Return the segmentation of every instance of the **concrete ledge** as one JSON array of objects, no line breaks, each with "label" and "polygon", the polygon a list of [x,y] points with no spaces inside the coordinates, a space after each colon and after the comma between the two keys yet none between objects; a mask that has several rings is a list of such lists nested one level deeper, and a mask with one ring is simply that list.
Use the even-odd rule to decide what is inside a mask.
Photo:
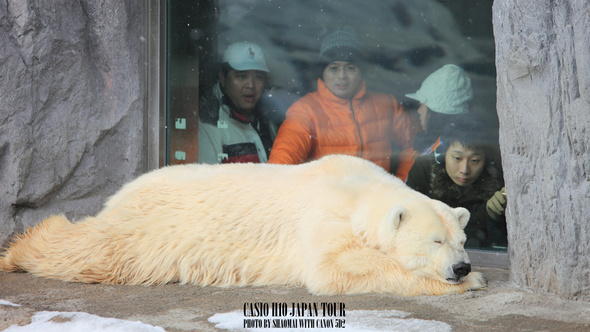
[{"label": "concrete ledge", "polygon": [[498,331],[521,330],[536,331],[573,330],[580,331],[590,329],[590,303],[566,301],[550,295],[538,294],[519,288],[508,282],[508,269],[475,267],[477,271],[483,272],[489,280],[488,290],[445,296],[423,296],[407,298],[378,294],[314,296],[301,287],[260,287],[226,288],[173,284],[158,286],[138,286],[71,283],[35,277],[29,274],[0,272],[0,299],[21,305],[20,309],[8,309],[0,304],[0,330],[5,329],[10,322],[26,323],[31,314],[39,311],[86,312],[95,315],[135,321],[162,327],[167,331],[220,331],[206,320],[214,314],[242,310],[246,302],[310,302],[344,302],[347,310],[396,310],[411,313],[407,318],[441,321],[451,325],[453,331]]}]

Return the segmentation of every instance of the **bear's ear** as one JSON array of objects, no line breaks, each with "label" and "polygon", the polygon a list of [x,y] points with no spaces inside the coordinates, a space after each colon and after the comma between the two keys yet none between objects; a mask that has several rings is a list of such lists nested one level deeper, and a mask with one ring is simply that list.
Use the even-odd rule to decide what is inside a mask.
[{"label": "bear's ear", "polygon": [[387,214],[384,219],[381,223],[379,227],[379,234],[387,236],[388,235],[393,236],[397,230],[400,224],[406,217],[408,212],[407,209],[401,206],[394,206]]},{"label": "bear's ear", "polygon": [[468,222],[470,218],[470,212],[466,209],[462,207],[458,207],[454,209],[458,219],[459,224],[462,229],[464,229],[468,223]]}]

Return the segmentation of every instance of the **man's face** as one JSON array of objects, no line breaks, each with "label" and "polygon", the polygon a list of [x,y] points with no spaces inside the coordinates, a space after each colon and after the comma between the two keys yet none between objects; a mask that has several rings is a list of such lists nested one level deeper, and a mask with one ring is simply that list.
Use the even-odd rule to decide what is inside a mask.
[{"label": "man's face", "polygon": [[482,152],[469,149],[459,142],[455,142],[447,149],[445,159],[445,167],[448,175],[454,183],[460,186],[468,186],[474,183],[479,177],[484,170],[485,162],[485,156]]},{"label": "man's face", "polygon": [[231,99],[237,109],[235,111],[243,115],[248,115],[251,110],[256,106],[263,92],[266,78],[266,72],[255,70],[240,71],[230,70],[225,77],[221,71],[219,74],[220,82],[226,95]]},{"label": "man's face", "polygon": [[323,80],[327,88],[336,96],[343,99],[351,99],[358,91],[361,85],[362,81],[361,69],[353,63],[342,61],[334,61],[326,66],[323,72]]}]

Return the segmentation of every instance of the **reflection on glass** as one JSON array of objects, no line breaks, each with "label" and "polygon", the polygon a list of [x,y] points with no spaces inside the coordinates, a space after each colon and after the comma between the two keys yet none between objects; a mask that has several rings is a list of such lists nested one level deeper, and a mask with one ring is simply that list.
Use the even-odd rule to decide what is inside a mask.
[{"label": "reflection on glass", "polygon": [[[410,112],[415,112],[416,120],[421,115],[423,132],[414,139],[414,159],[428,154],[432,161],[445,128],[467,114],[483,124],[497,151],[498,122],[495,110],[495,84],[494,45],[491,18],[492,0],[420,0],[414,1],[384,0],[368,2],[360,0],[326,0],[304,1],[276,0],[172,0],[168,2],[167,25],[167,111],[168,148],[166,159],[168,164],[198,162],[200,97],[219,80],[219,66],[224,51],[233,43],[246,41],[256,44],[263,50],[269,71],[259,105],[269,123],[279,126],[284,119],[287,109],[305,94],[318,90],[318,71],[316,67],[323,38],[338,27],[350,26],[356,30],[365,50],[366,68],[362,73],[367,90],[392,95]],[[471,97],[467,106],[459,111],[443,112],[419,97],[421,87],[429,76],[450,63],[462,69],[471,84]],[[505,229],[496,226],[502,225],[505,198],[501,188],[494,185],[480,193],[484,215],[480,229],[484,230],[485,241],[471,241],[476,248],[506,250]],[[486,161],[496,168],[495,175],[501,185],[501,163],[498,156],[490,157],[486,156]],[[460,187],[454,180],[450,170],[447,177],[453,185]],[[489,164],[481,174],[488,175]],[[457,181],[467,178],[454,176]],[[469,238],[477,239],[477,233]]]}]

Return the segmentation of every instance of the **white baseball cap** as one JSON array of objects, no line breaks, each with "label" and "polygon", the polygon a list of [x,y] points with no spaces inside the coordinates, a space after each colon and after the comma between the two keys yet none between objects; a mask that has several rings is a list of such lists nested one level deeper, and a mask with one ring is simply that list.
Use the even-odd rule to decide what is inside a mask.
[{"label": "white baseball cap", "polygon": [[463,69],[453,64],[447,64],[431,74],[423,81],[420,88],[416,93],[406,94],[407,97],[417,100],[424,104],[430,109],[435,112],[445,114],[463,114],[469,112],[468,103],[473,97],[470,78],[465,73]]},{"label": "white baseball cap", "polygon": [[242,71],[249,70],[258,70],[266,72],[270,72],[266,64],[264,55],[261,48],[257,44],[246,42],[237,42],[230,45],[223,54],[223,62],[227,62],[234,70]]}]

